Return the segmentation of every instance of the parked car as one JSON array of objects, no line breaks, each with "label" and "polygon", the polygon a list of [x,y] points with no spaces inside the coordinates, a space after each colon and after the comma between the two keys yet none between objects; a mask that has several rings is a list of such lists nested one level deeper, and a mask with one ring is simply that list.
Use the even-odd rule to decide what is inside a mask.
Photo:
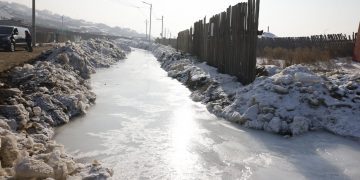
[{"label": "parked car", "polygon": [[13,52],[17,49],[15,48],[21,47],[26,49],[27,48],[27,44],[25,38],[25,31],[29,31],[30,32],[28,28],[23,27],[11,26],[4,26],[0,25],[0,48]]}]

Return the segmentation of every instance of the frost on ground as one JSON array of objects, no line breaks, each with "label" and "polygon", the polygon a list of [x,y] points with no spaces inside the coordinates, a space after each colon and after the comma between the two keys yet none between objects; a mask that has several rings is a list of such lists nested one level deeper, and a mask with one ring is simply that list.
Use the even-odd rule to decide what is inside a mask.
[{"label": "frost on ground", "polygon": [[218,116],[250,128],[276,133],[283,135],[299,135],[306,132],[316,130],[323,129],[338,135],[349,137],[360,140],[360,67],[359,63],[339,61],[335,62],[337,68],[327,71],[322,70],[314,71],[314,66],[300,65],[294,65],[284,69],[274,66],[266,66],[259,68],[259,75],[251,85],[243,86],[237,82],[235,77],[230,76],[218,73],[216,69],[207,65],[188,55],[181,54],[169,47],[156,44],[150,45],[143,42],[132,42],[127,44],[134,46],[147,49],[153,52],[160,62],[162,68],[166,70],[169,76],[178,80],[187,86],[192,92],[192,99],[206,104],[208,110]]},{"label": "frost on ground", "polygon": [[120,60],[125,58],[125,52],[114,43],[103,40],[88,40],[77,44],[69,43],[62,47],[56,48],[42,54],[42,56],[30,64],[26,64],[12,69],[0,75],[0,179],[4,178],[33,179],[43,179],[47,178],[62,179],[71,178],[106,179],[112,175],[112,170],[102,167],[100,163],[96,162],[89,165],[85,165],[74,162],[73,158],[66,153],[63,147],[52,140],[54,133],[54,127],[67,123],[74,117],[85,114],[87,109],[95,102],[96,96],[91,90],[89,79],[91,74],[95,72],[95,68],[108,67]]}]

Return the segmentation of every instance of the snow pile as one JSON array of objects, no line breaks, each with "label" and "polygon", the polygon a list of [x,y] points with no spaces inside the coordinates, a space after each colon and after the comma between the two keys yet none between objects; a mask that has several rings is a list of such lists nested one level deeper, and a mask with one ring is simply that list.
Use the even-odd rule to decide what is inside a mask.
[{"label": "snow pile", "polygon": [[92,39],[87,41],[83,41],[78,44],[73,43],[55,50],[53,54],[48,58],[48,61],[53,62],[59,64],[64,64],[69,65],[77,71],[79,71],[82,78],[86,79],[90,78],[91,73],[95,73],[95,68],[105,68],[109,67],[121,59],[125,59],[125,53],[121,50],[113,43],[106,41],[98,39],[94,40]]},{"label": "snow pile", "polygon": [[191,98],[196,101],[200,101],[207,105],[208,110],[218,116],[237,123],[247,127],[285,135],[298,135],[313,130],[324,129],[338,135],[360,139],[360,69],[357,70],[358,73],[343,71],[334,71],[326,74],[314,73],[309,67],[301,65],[296,65],[283,69],[272,66],[267,66],[263,68],[267,71],[267,76],[258,77],[253,83],[247,86],[243,86],[235,80],[236,78],[216,72],[216,69],[198,61],[190,56],[179,53],[169,47],[155,44],[148,47],[160,61],[161,67],[167,71],[169,76],[177,79],[189,88],[192,92]]},{"label": "snow pile", "polygon": [[[347,75],[342,79],[331,77],[322,77],[310,71],[307,67],[300,65],[295,65],[285,69],[279,73],[269,77],[260,77],[252,84],[238,90],[235,100],[231,105],[234,110],[238,112],[246,112],[241,116],[246,119],[244,126],[282,134],[286,134],[297,135],[308,131],[322,128],[339,135],[360,138],[360,104],[355,100],[359,98],[358,80],[360,80],[352,75]],[[248,111],[256,113],[248,115]]]},{"label": "snow pile", "polygon": [[54,127],[67,123],[74,117],[85,114],[87,109],[95,102],[96,96],[91,90],[90,84],[88,80],[91,74],[95,72],[95,68],[102,67],[108,67],[118,61],[125,58],[125,53],[114,44],[104,40],[88,40],[78,44],[68,43],[64,46],[56,49],[51,50],[45,53],[31,64],[26,64],[12,69],[8,72],[1,74],[0,79],[0,140],[1,144],[0,149],[0,159],[1,163],[0,170],[0,177],[15,177],[21,179],[42,179],[50,177],[57,179],[65,179],[70,175],[74,175],[78,174],[82,177],[97,178],[103,178],[110,177],[112,172],[99,164],[85,165],[75,163],[72,158],[64,151],[62,146],[57,144],[51,140],[54,134]]},{"label": "snow pile", "polygon": [[134,40],[121,38],[114,41],[119,45],[117,46],[123,47],[121,46],[133,47],[141,49],[150,50],[151,48],[155,48],[153,46],[154,44],[147,42],[149,41]]}]

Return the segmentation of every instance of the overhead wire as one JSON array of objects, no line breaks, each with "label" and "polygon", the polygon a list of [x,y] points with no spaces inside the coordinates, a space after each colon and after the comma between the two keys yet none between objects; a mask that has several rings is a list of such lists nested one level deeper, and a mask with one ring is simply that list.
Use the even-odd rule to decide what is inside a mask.
[{"label": "overhead wire", "polygon": [[[124,0],[113,0],[113,1],[128,7],[137,9],[141,14],[143,17],[148,19],[148,15],[146,14],[149,12],[145,12],[145,9],[148,9],[148,7],[143,6],[144,1],[149,1],[147,0],[135,0],[135,4],[134,1]],[[161,17],[157,11],[155,6],[155,8],[153,7],[152,11],[154,20],[157,20],[153,22],[156,23],[158,19],[162,18]]]}]

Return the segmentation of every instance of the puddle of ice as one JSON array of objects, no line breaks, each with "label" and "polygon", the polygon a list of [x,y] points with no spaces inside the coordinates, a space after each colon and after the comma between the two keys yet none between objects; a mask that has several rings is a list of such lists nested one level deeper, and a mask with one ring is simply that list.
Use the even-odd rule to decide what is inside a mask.
[{"label": "puddle of ice", "polygon": [[195,103],[189,98],[190,92],[178,82],[167,77],[167,73],[161,69],[155,58],[149,52],[137,49],[133,49],[127,60],[109,69],[99,71],[92,78],[93,89],[97,95],[97,104],[89,110],[88,114],[58,129],[55,140],[61,143],[81,161],[91,162],[94,158],[115,170],[114,179],[270,179],[356,179],[360,177],[360,143],[322,132],[310,133],[296,138],[288,139],[275,135],[258,131],[244,129],[215,117],[208,112],[203,104]]}]

